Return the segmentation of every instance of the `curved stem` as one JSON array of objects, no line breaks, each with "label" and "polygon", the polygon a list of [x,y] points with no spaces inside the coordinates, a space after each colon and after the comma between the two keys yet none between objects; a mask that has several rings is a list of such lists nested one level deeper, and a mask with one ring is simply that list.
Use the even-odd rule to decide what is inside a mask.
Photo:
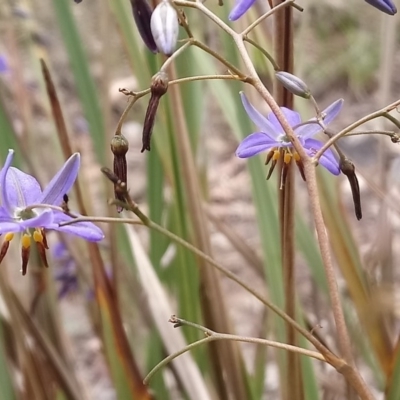
[{"label": "curved stem", "polygon": [[163,64],[160,69],[160,73],[162,71],[165,71],[174,60],[180,55],[189,47],[193,44],[191,39],[189,39],[186,43],[173,53]]},{"label": "curved stem", "polygon": [[254,41],[246,36],[244,36],[243,40],[249,43],[259,50],[268,60],[272,65],[275,71],[279,71],[280,69],[279,65],[276,62],[272,56],[263,48]]},{"label": "curved stem", "polygon": [[391,111],[400,105],[400,98],[398,100],[383,108],[360,119],[347,127],[328,140],[315,155],[312,160],[314,164],[318,162],[319,159],[326,150],[334,143],[339,139],[347,134],[359,126],[373,119],[383,116],[387,117],[387,113]]},{"label": "curved stem", "polygon": [[400,139],[400,137],[399,133],[392,131],[369,130],[368,130],[366,131],[360,131],[348,133],[343,137],[355,136],[364,135],[381,135],[388,136],[397,143]]},{"label": "curved stem", "polygon": [[174,359],[188,351],[209,342],[219,340],[225,340],[241,342],[264,345],[289,351],[316,359],[320,361],[327,362],[327,361],[320,353],[295,346],[289,345],[283,343],[265,339],[250,337],[228,334],[219,333],[197,324],[172,316],[169,322],[175,323],[175,327],[183,326],[183,325],[192,327],[202,331],[208,336],[186,346],[180,350],[172,354],[165,358],[150,371],[144,379],[144,384],[147,384],[154,374]]},{"label": "curved stem", "polygon": [[175,0],[174,3],[178,6],[184,7],[195,8],[199,10],[210,19],[215,23],[230,36],[232,36],[237,33],[236,32],[226,24],[223,20],[218,17],[211,11],[200,2],[198,1]]},{"label": "curved stem", "polygon": [[137,100],[145,95],[150,92],[150,89],[143,94],[139,93],[134,95],[133,96],[130,100],[127,106],[123,112],[120,118],[116,128],[115,134],[116,136],[120,136],[122,134],[121,131],[123,123],[127,115]]},{"label": "curved stem", "polygon": [[144,215],[133,201],[127,205],[118,201],[118,205],[124,205],[128,209],[133,212],[139,217],[140,221],[131,220],[126,218],[98,217],[80,217],[70,221],[61,223],[60,226],[64,226],[84,221],[99,222],[118,223],[141,224],[160,233],[186,248],[194,254],[200,257],[219,271],[242,287],[256,298],[263,304],[274,312],[292,326],[320,351],[327,358],[336,357],[309,332],[288,316],[278,307],[265,298],[240,278],[209,256],[188,242],[154,222]]},{"label": "curved stem", "polygon": [[[281,9],[285,8],[289,6],[293,6],[295,0],[286,0],[286,1],[274,7],[269,11],[267,12],[262,15],[244,30],[243,30],[241,34],[243,38],[247,35],[257,26],[263,21],[267,18],[274,14],[274,13],[280,9]],[[301,12],[304,9],[300,8]],[[297,4],[295,8],[298,8]]]},{"label": "curved stem", "polygon": [[157,371],[172,361],[179,356],[193,349],[202,345],[203,344],[208,343],[216,339],[211,337],[207,337],[202,339],[201,339],[184,347],[180,350],[167,356],[150,371],[144,379],[143,382],[146,386],[150,380]]},{"label": "curved stem", "polygon": [[197,47],[201,49],[209,54],[226,66],[229,70],[241,77],[245,77],[246,75],[236,67],[224,58],[219,54],[203,43],[195,39],[192,39],[192,44]]}]

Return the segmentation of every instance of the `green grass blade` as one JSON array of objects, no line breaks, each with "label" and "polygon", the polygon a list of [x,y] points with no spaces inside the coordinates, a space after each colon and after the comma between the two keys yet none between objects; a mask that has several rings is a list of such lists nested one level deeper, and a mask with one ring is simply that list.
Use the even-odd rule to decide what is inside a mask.
[{"label": "green grass blade", "polygon": [[3,400],[16,400],[16,394],[13,386],[9,368],[9,364],[6,356],[5,347],[6,342],[3,330],[3,322],[0,317],[0,386],[1,390],[0,397]]},{"label": "green grass blade", "polygon": [[8,153],[8,149],[12,149],[16,150],[13,161],[14,166],[21,166],[21,155],[18,150],[19,146],[15,133],[3,104],[0,99],[0,140],[2,144],[0,147],[0,160],[4,161]]},{"label": "green grass blade", "polygon": [[90,70],[89,63],[82,44],[83,39],[79,32],[71,10],[72,1],[67,0],[53,0],[57,21],[69,56],[70,66],[74,75],[77,91],[87,120],[89,125],[90,132],[99,162],[104,164],[105,160],[105,151],[109,149],[105,146],[105,131],[99,99],[99,94],[96,89],[96,85]]}]

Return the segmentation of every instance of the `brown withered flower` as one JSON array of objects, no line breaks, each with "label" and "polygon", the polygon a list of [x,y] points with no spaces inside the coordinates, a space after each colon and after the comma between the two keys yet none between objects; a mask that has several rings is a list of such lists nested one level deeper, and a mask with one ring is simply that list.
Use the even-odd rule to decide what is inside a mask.
[{"label": "brown withered flower", "polygon": [[[120,134],[113,137],[110,144],[111,150],[114,155],[113,171],[120,181],[127,184],[127,169],[126,154],[129,148],[129,144],[127,140],[123,135]],[[119,193],[117,189],[116,184],[114,184],[114,195],[117,200],[124,201],[124,197]],[[117,211],[120,212],[122,211],[122,207],[117,207]]]},{"label": "brown withered flower", "polygon": [[144,122],[142,138],[142,147],[141,152],[144,152],[146,150],[150,151],[150,145],[152,132],[159,103],[162,96],[167,92],[168,86],[168,75],[163,71],[159,72],[153,76],[150,91],[151,89],[151,95],[147,109]]},{"label": "brown withered flower", "polygon": [[359,184],[358,179],[355,173],[355,167],[353,163],[350,159],[346,158],[342,158],[340,161],[340,168],[344,175],[346,175],[350,185],[352,194],[356,217],[359,220],[361,220],[362,216],[361,200]]}]

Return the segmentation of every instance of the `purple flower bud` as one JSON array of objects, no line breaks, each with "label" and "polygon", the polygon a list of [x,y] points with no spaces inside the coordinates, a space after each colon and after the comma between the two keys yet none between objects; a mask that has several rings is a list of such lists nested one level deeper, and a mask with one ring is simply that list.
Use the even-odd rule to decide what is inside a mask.
[{"label": "purple flower bud", "polygon": [[306,84],[300,79],[294,75],[284,71],[279,71],[275,73],[276,79],[290,92],[296,95],[304,98],[309,99],[311,95],[310,91]]},{"label": "purple flower bud", "polygon": [[168,0],[162,0],[162,2],[155,8],[151,17],[151,22],[150,22],[152,34],[159,51],[169,56],[174,52],[177,42],[179,30],[179,25],[177,12]]},{"label": "purple flower bud", "polygon": [[146,0],[131,0],[131,3],[134,19],[140,35],[143,41],[150,51],[154,53],[158,52],[157,46],[154,40],[150,26],[150,22],[152,13],[152,9]]},{"label": "purple flower bud", "polygon": [[379,10],[385,13],[390,15],[394,15],[397,13],[397,9],[392,0],[365,0],[367,3],[373,6]]}]

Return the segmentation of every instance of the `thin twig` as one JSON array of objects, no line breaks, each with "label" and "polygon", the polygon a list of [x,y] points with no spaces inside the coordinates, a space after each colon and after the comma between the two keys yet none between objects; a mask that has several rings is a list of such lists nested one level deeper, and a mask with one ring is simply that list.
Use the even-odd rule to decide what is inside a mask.
[{"label": "thin twig", "polygon": [[212,341],[225,340],[250,343],[255,344],[259,344],[281,349],[314,358],[320,361],[327,362],[325,358],[320,353],[295,346],[289,345],[283,343],[265,339],[250,337],[228,334],[219,333],[197,324],[172,316],[169,321],[174,324],[175,328],[183,325],[192,327],[198,329],[206,334],[208,336],[186,346],[180,350],[172,354],[165,358],[152,369],[144,379],[144,384],[148,384],[149,380],[153,377],[155,373],[174,359],[188,351],[192,350],[192,349]]},{"label": "thin twig", "polygon": [[251,24],[244,30],[243,30],[241,34],[243,38],[248,35],[251,31],[263,21],[267,18],[274,14],[277,11],[281,9],[285,8],[289,6],[293,6],[295,4],[293,4],[295,0],[286,0],[286,1],[274,7],[269,11],[262,15]]},{"label": "thin twig", "polygon": [[347,127],[338,133],[326,142],[315,155],[312,160],[314,164],[317,163],[322,154],[339,139],[358,127],[359,126],[373,119],[383,116],[387,117],[387,113],[395,109],[400,105],[400,98],[398,100],[383,108],[360,119]]}]

